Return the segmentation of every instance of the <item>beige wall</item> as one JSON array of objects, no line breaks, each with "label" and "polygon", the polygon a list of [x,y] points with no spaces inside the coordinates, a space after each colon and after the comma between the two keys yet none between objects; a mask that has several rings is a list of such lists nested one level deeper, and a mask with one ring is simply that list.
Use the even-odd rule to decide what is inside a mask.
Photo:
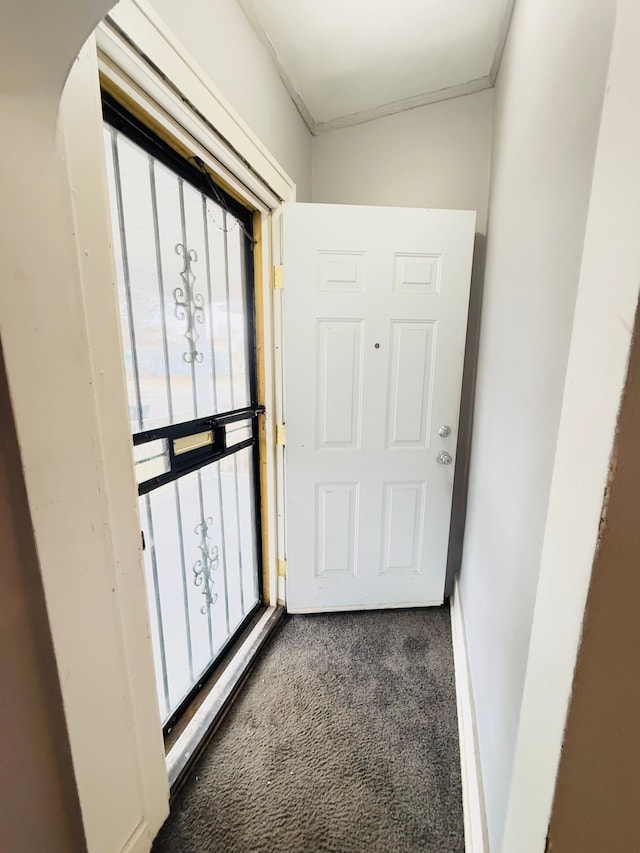
[{"label": "beige wall", "polygon": [[313,188],[312,197],[313,202],[469,209],[478,210],[478,231],[485,233],[487,207],[490,151],[492,91],[486,91],[434,104],[314,137],[312,151]]},{"label": "beige wall", "polygon": [[[63,0],[53,8],[38,0],[11,0],[0,33],[0,66],[12,61],[12,73],[3,74],[1,156],[0,252],[4,281],[0,293],[0,335],[51,638],[54,647],[77,792],[72,802],[63,785],[47,794],[52,806],[73,811],[79,799],[85,836],[91,853],[112,853],[128,845],[128,853],[145,851],[168,813],[168,789],[153,672],[128,428],[104,186],[96,154],[101,148],[101,119],[94,46],[76,58],[82,44],[107,9],[99,0]],[[37,770],[25,764],[10,785],[15,815],[36,825],[47,802],[29,810],[30,796],[19,784]],[[37,718],[24,717],[3,730],[4,745],[29,740],[28,721],[32,738],[45,741]],[[33,697],[58,733],[56,705],[49,688]],[[74,72],[65,94],[62,124],[57,122],[63,83],[71,67]],[[39,637],[45,629],[35,592],[33,616]],[[77,132],[68,134],[71,115],[75,113]],[[47,843],[24,850],[49,850]],[[52,766],[44,753],[43,767]]]},{"label": "beige wall", "polygon": [[637,318],[625,393],[618,425],[618,433],[587,604],[581,645],[577,663],[549,834],[549,853],[629,853],[640,849],[640,591],[640,525],[637,518],[640,505],[640,455],[637,448],[640,430],[640,325]]},{"label": "beige wall", "polygon": [[84,839],[57,672],[29,512],[2,357],[0,352],[0,683],[3,697],[0,701],[0,729],[3,733],[2,759],[0,765],[0,847],[5,851],[67,853],[86,849]]},{"label": "beige wall", "polygon": [[495,90],[489,222],[468,503],[461,581],[491,851],[501,850],[527,661],[543,540],[599,124],[604,93],[615,6],[614,0],[518,0]]},{"label": "beige wall", "polygon": [[150,4],[171,29],[189,54],[295,182],[298,201],[311,201],[311,136],[282,82],[267,50],[260,41],[235,0],[150,0]]},{"label": "beige wall", "polygon": [[[545,848],[561,751],[594,559],[601,530],[601,516],[631,344],[640,288],[640,103],[637,96],[640,60],[637,47],[640,30],[640,6],[636,0],[618,0],[614,34],[596,155],[558,435],[515,754],[502,853],[538,853]],[[633,592],[619,588],[616,597]]]}]

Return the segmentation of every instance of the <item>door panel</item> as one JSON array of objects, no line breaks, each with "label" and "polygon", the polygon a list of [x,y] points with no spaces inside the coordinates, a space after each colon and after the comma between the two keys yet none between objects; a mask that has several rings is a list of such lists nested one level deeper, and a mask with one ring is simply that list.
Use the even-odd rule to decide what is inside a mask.
[{"label": "door panel", "polygon": [[355,574],[358,514],[359,483],[317,483],[316,488],[316,525],[315,536],[317,552],[316,557],[316,569],[318,577]]},{"label": "door panel", "polygon": [[317,408],[317,445],[320,450],[333,448],[356,449],[359,445],[361,428],[362,404],[361,392],[363,357],[363,336],[362,321],[336,320],[318,320],[317,327],[318,355],[317,360],[318,403]]},{"label": "door panel", "polygon": [[436,326],[436,321],[400,321],[392,320],[390,336],[390,361],[388,399],[388,419],[387,448],[412,447],[428,448],[433,385],[432,378],[434,360],[433,354]]},{"label": "door panel", "polygon": [[[284,205],[284,326],[287,441],[287,604],[292,612],[370,607],[409,606],[441,603],[443,597],[475,219],[475,212],[303,204]],[[444,425],[450,427],[447,436],[438,433]]]},{"label": "door panel", "polygon": [[420,571],[419,559],[421,554],[424,529],[425,491],[426,485],[424,481],[399,483],[385,483],[383,487],[383,512],[382,523],[381,574],[414,574]]}]

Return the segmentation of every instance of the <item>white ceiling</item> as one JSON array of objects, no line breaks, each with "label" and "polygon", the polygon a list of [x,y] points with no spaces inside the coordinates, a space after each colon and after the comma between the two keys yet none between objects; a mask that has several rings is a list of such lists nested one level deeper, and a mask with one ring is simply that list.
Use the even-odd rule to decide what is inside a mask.
[{"label": "white ceiling", "polygon": [[504,44],[514,0],[238,0],[255,29],[271,51],[282,77],[311,131],[315,133],[360,122],[413,107],[487,88],[493,84]]}]

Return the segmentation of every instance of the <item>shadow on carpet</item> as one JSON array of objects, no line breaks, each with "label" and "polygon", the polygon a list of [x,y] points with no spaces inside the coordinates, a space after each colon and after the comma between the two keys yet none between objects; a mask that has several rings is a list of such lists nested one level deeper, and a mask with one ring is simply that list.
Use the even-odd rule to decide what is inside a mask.
[{"label": "shadow on carpet", "polygon": [[290,616],[267,647],[229,713],[173,805],[172,812],[154,845],[154,853],[405,853],[416,851],[463,853],[464,847],[456,705],[449,611],[445,608]]}]

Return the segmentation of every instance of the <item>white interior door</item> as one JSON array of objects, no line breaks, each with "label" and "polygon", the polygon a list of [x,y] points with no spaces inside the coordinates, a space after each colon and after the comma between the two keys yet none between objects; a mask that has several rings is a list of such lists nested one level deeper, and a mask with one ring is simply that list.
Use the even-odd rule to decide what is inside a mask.
[{"label": "white interior door", "polygon": [[286,413],[287,607],[292,612],[430,605],[443,600],[475,221],[475,212],[465,211],[287,203],[283,220],[285,409]]}]

